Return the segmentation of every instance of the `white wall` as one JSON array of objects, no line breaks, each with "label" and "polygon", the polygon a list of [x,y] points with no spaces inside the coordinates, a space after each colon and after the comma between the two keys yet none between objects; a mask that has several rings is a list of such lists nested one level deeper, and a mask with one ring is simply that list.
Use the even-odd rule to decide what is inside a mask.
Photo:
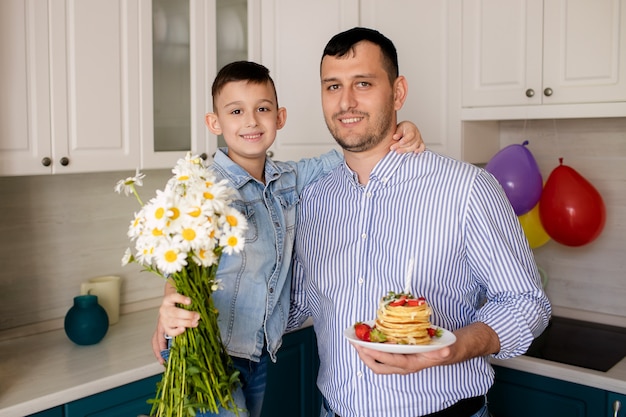
[{"label": "white wall", "polygon": [[515,143],[521,144],[525,139],[530,142],[528,147],[538,162],[545,182],[554,168],[558,166],[560,157],[564,157],[563,164],[571,167],[593,184],[603,198],[607,213],[606,225],[601,235],[590,244],[579,247],[567,247],[551,240],[545,245],[534,250],[538,264],[546,270],[549,276],[547,293],[554,306],[624,317],[621,324],[626,326],[626,118],[609,119],[534,120],[528,121],[506,121],[500,123],[500,143],[502,147]]}]

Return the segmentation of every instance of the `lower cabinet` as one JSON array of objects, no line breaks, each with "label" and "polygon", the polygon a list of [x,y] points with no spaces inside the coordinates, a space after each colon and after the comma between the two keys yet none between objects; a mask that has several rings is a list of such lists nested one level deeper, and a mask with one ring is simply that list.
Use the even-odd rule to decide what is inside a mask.
[{"label": "lower cabinet", "polygon": [[495,382],[488,395],[489,410],[494,417],[552,417],[556,416],[579,417],[595,417],[614,416],[607,409],[607,391],[582,385],[501,367],[495,366]]},{"label": "lower cabinet", "polygon": [[[287,415],[291,417],[318,417],[321,404],[321,395],[316,387],[317,372],[319,365],[315,336],[312,326],[285,335],[278,357],[277,363],[270,363],[268,370],[268,383],[262,413],[262,417],[269,417]],[[136,417],[142,414],[149,415],[152,406],[146,402],[155,396],[157,383],[162,375],[157,375],[144,379],[34,414],[27,417]]]},{"label": "lower cabinet", "polygon": [[607,416],[614,417],[626,417],[626,395],[616,394],[617,393],[608,392],[607,403],[608,411],[606,414]]}]

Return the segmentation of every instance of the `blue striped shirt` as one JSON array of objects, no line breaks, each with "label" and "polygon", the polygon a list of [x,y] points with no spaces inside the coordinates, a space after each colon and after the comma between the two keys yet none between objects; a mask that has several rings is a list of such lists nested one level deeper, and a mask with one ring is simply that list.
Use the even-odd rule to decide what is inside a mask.
[{"label": "blue striped shirt", "polygon": [[318,386],[334,411],[342,416],[415,417],[444,409],[461,399],[486,394],[493,381],[493,371],[486,357],[478,357],[458,364],[430,368],[410,375],[375,375],[358,357],[356,351],[343,336],[343,331],[358,321],[375,319],[379,299],[389,291],[401,292],[405,286],[406,268],[411,257],[415,258],[411,292],[427,299],[433,310],[431,321],[437,326],[453,331],[477,321],[484,322],[498,334],[501,346],[497,358],[510,358],[524,353],[532,341],[547,325],[551,313],[550,304],[542,289],[533,255],[511,206],[496,179],[483,169],[427,151],[419,155],[388,153],[374,168],[366,185],[359,185],[356,174],[343,164],[305,190],[301,197],[296,246],[290,327],[298,326],[310,315],[313,319],[321,362]]}]

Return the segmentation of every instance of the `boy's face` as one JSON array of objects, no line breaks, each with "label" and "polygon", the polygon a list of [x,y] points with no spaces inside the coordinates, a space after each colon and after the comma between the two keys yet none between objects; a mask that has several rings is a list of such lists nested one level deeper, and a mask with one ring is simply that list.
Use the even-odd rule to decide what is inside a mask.
[{"label": "boy's face", "polygon": [[321,68],[322,106],[326,123],[332,135],[344,150],[355,152],[363,152],[375,147],[392,134],[396,125],[396,111],[402,107],[406,92],[405,78],[400,75],[392,85],[384,68],[380,48],[371,42],[363,41],[356,44],[353,50],[341,57],[325,56],[322,61]]},{"label": "boy's face", "polygon": [[208,113],[205,120],[208,127],[213,134],[222,134],[228,147],[228,155],[235,162],[241,164],[243,160],[247,160],[261,158],[265,159],[266,152],[275,140],[277,131],[283,127],[286,119],[286,109],[277,107],[275,91],[270,83],[257,84],[244,81],[227,83],[215,99],[214,113]]}]

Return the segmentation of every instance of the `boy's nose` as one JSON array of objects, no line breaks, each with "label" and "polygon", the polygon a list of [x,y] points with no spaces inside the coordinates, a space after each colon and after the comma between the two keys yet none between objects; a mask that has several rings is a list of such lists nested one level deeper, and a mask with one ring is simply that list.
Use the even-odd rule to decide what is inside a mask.
[{"label": "boy's nose", "polygon": [[256,118],[253,114],[251,115],[249,114],[246,120],[246,127],[253,127],[257,126],[257,122]]}]

